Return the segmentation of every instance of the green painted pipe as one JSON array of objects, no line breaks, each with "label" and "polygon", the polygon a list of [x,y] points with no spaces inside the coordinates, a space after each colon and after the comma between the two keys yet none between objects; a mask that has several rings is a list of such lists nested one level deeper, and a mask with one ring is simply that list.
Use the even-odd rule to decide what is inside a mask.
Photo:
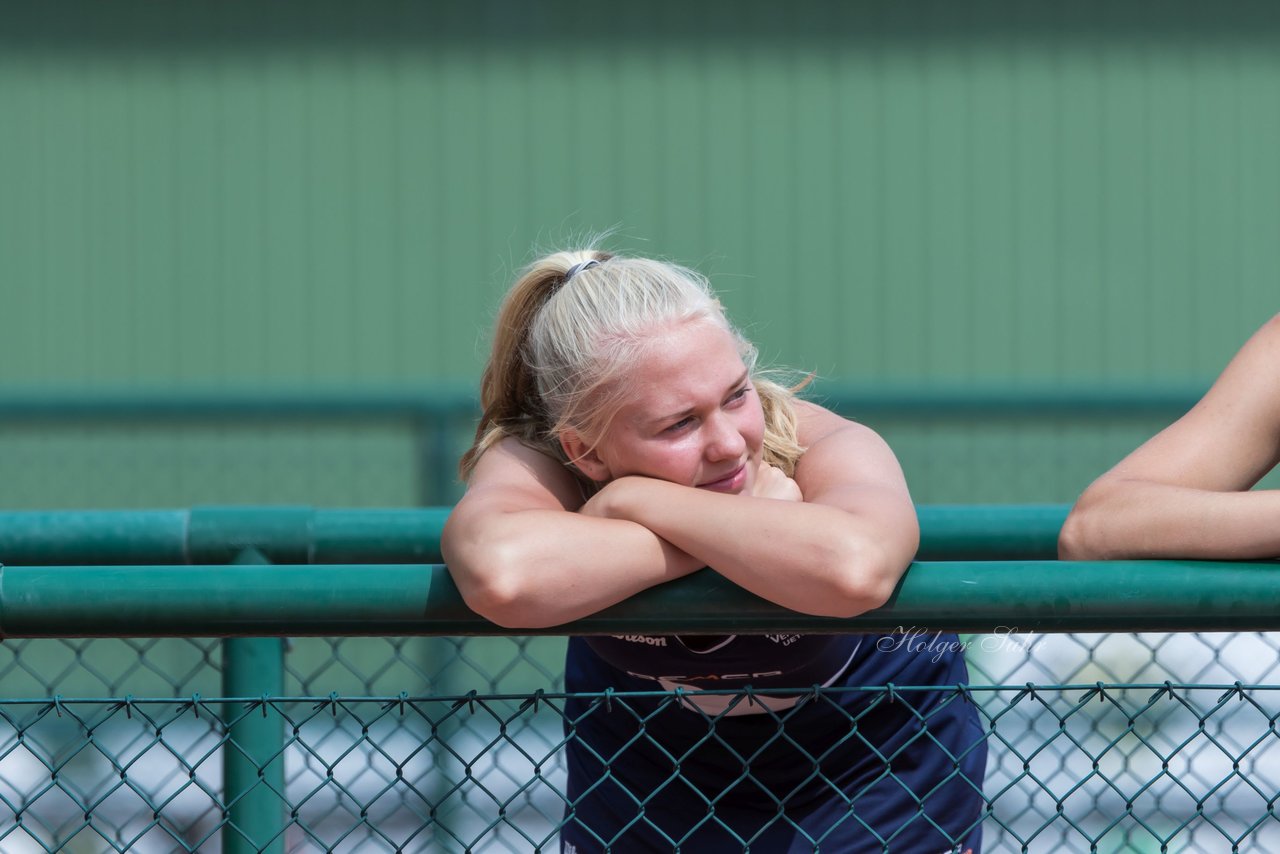
[{"label": "green painted pipe", "polygon": [[1068,505],[1048,504],[1028,504],[1024,505],[923,505],[916,507],[922,536],[917,560],[1054,560],[1057,556],[1057,537],[1069,510]]},{"label": "green painted pipe", "polygon": [[440,384],[431,388],[337,389],[326,390],[256,389],[191,391],[183,389],[128,390],[72,389],[0,389],[0,416],[9,421],[20,420],[202,421],[288,420],[330,418],[378,420],[397,419],[403,420],[456,418],[473,419],[478,410],[475,385]]},{"label": "green painted pipe", "polygon": [[[224,703],[223,716],[227,726],[228,742],[223,746],[224,798],[230,825],[222,833],[224,854],[283,854],[284,848],[284,759],[284,722],[274,708],[260,704]],[[284,649],[281,637],[231,637],[223,642],[222,692],[224,697],[276,697],[284,694]],[[253,570],[263,570],[268,562],[260,552],[250,549],[237,556],[233,564]]]},{"label": "green painted pipe", "polygon": [[256,548],[274,563],[440,562],[440,536],[450,507],[342,510],[318,510],[307,507],[271,506],[203,507],[187,510],[91,511],[0,511],[0,563],[28,565],[85,565],[219,563],[230,561],[246,548]]},{"label": "green painted pipe", "polygon": [[0,562],[28,564],[96,564],[179,563],[187,560],[185,547],[188,510],[146,510],[142,511],[16,511],[0,512]]},{"label": "green painted pipe", "polygon": [[[474,419],[478,409],[474,384],[448,383],[427,388],[393,387],[378,389],[211,389],[206,391],[177,389],[132,390],[0,388],[0,417],[9,420],[197,420],[201,421],[286,420],[328,418],[459,420]],[[1203,394],[1209,383],[1150,385],[993,385],[951,386],[892,384],[862,385],[816,381],[803,395],[845,414],[937,419],[956,418],[981,419],[1016,417],[1125,417],[1184,413]]]},{"label": "green painted pipe", "polygon": [[653,588],[590,617],[566,625],[538,630],[509,630],[488,623],[468,610],[442,565],[0,567],[0,637],[149,636],[414,635],[604,634],[653,633],[875,632],[917,628],[980,632],[1004,629],[1028,632],[1120,631],[1227,631],[1280,629],[1280,568],[1271,562],[1119,561],[1115,562],[986,561],[913,563],[888,606],[852,619],[820,618],[789,611],[751,595],[709,570]]},{"label": "green painted pipe", "polygon": [[416,509],[317,510],[313,524],[314,538],[314,557],[316,563],[411,562],[418,563],[436,563],[441,561],[440,540],[445,522],[452,508],[447,506]]},{"label": "green painted pipe", "polygon": [[1178,416],[1188,410],[1205,393],[1207,383],[1125,386],[1075,385],[1033,386],[977,384],[971,386],[889,385],[864,386],[818,383],[812,393],[805,391],[804,396],[850,417],[860,418],[869,417],[909,418],[916,421],[1068,418],[1072,420]]},{"label": "green painted pipe", "polygon": [[[440,537],[450,508],[318,510],[306,507],[204,507],[191,510],[0,512],[0,562],[17,565],[80,565],[225,563],[247,548],[256,548],[274,563],[304,563],[441,562]],[[922,537],[919,558],[925,560],[1051,559],[1056,556],[1056,536],[1068,509],[1063,505],[924,505],[918,508]]]}]

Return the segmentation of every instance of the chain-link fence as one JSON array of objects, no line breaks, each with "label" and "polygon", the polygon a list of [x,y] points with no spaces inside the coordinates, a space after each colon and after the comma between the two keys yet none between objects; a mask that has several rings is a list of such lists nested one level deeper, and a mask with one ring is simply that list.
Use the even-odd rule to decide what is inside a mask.
[{"label": "chain-link fence", "polygon": [[[557,851],[557,829],[573,811],[565,786],[566,702],[562,679],[563,637],[489,637],[302,637],[283,641],[284,683],[281,696],[217,699],[227,659],[223,641],[207,639],[9,639],[0,645],[0,684],[9,698],[0,704],[0,851],[84,851],[274,851]],[[1274,638],[1264,633],[1037,634],[1010,629],[963,637],[972,684],[940,687],[946,701],[976,704],[988,746],[983,823],[987,851],[1268,851],[1280,844],[1274,804],[1280,790]],[[227,781],[228,757],[248,765],[250,786],[266,797],[271,831],[242,825],[234,810],[245,794]],[[590,714],[632,714],[639,702],[660,708],[681,702],[671,694],[576,695]],[[860,688],[867,708],[912,696],[918,686]],[[244,723],[272,729],[278,746],[266,751],[235,732]],[[850,713],[830,741],[858,739],[859,717]],[[932,636],[907,632],[881,642],[929,645]],[[807,702],[833,702],[842,689],[807,689]],[[707,739],[717,741],[720,719],[706,717]],[[774,714],[779,739],[785,738],[788,712]],[[633,792],[638,818],[650,795]],[[785,800],[768,821],[786,822]]]},{"label": "chain-link fence", "polygon": [[[273,839],[252,842],[286,851],[555,851],[558,827],[574,815],[562,764],[568,695],[540,690],[531,694],[294,698],[222,701],[201,699],[26,700],[0,702],[0,846],[5,851],[213,851],[249,833],[229,818],[221,771],[224,752],[245,752],[229,730],[244,718],[264,719],[285,732],[284,749],[261,764],[282,767],[284,784],[270,793],[281,819]],[[991,758],[982,790],[987,851],[1209,851],[1274,850],[1280,839],[1274,806],[1280,779],[1275,730],[1280,704],[1275,685],[1097,685],[949,687],[942,703],[976,703],[986,731]],[[634,715],[642,739],[650,707],[682,702],[669,694],[576,695],[588,703],[586,715]],[[916,688],[860,688],[867,713],[884,703],[909,703]],[[859,740],[860,714],[851,714],[831,741]],[[755,835],[789,821],[783,808],[762,814]],[[891,776],[894,757],[867,740],[864,747]],[[802,702],[832,704],[842,689],[817,689]],[[774,714],[772,741],[784,739],[790,710]],[[639,823],[655,792],[631,791]],[[718,792],[709,792],[705,806],[707,822],[715,827]],[[723,718],[705,718],[708,741],[716,742]],[[851,803],[846,821],[858,822],[857,792],[839,794]],[[818,771],[808,785],[821,791],[834,786]],[[821,769],[820,756],[797,755],[796,761]],[[682,756],[673,756],[671,775],[678,780]],[[892,836],[879,840],[868,831],[869,839],[895,850]],[[927,738],[929,715],[921,715],[921,729]],[[927,804],[928,791],[912,795]]]}]

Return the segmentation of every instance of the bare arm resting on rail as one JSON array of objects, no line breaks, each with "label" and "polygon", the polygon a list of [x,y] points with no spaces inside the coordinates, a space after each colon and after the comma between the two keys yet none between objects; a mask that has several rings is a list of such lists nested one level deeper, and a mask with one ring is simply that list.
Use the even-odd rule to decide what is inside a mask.
[{"label": "bare arm resting on rail", "polygon": [[1244,559],[1280,557],[1280,492],[1270,490],[1248,491],[1280,461],[1280,318],[1278,314],[1257,331],[1234,357],[1206,395],[1188,413],[1144,444],[1088,487],[1068,516],[1059,539],[1060,557],[1070,560],[1134,558]]},{"label": "bare arm resting on rail", "polygon": [[787,501],[771,497],[758,480],[753,495],[720,494],[644,477],[624,477],[609,484],[589,504],[601,503],[600,515],[638,523],[746,589],[780,605],[806,613],[849,617],[884,604],[918,547],[918,531],[913,506],[897,460],[882,439],[867,427],[851,422],[815,405],[799,403],[800,437],[808,449],[797,466],[795,480],[803,501]]},{"label": "bare arm resting on rail", "polygon": [[753,495],[729,495],[641,476],[627,476],[612,481],[584,507],[575,479],[557,462],[508,438],[484,454],[473,473],[469,489],[447,522],[444,542],[445,558],[469,606],[487,618],[507,627],[544,627],[580,618],[656,584],[683,576],[705,564],[766,599],[808,613],[849,616],[883,604],[914,554],[919,538],[913,506],[897,460],[876,433],[811,404],[799,404],[800,442],[808,447],[796,470],[795,483],[804,501],[762,496],[785,493],[784,477],[776,470],[757,479]]},{"label": "bare arm resting on rail", "polygon": [[578,483],[559,462],[508,437],[482,454],[465,493],[446,522],[442,540],[443,556],[468,606],[494,623],[511,628],[548,627],[586,616],[649,587],[693,572],[703,565],[636,523],[593,518],[576,512],[583,502]]}]

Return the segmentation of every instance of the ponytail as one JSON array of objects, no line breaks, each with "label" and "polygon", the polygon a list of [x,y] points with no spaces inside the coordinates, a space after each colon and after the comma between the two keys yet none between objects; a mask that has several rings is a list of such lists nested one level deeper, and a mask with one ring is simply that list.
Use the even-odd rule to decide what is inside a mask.
[{"label": "ponytail", "polygon": [[558,442],[552,432],[553,424],[540,396],[528,352],[530,331],[540,311],[559,288],[590,261],[603,262],[612,257],[609,253],[590,250],[579,252],[561,252],[539,259],[525,269],[504,298],[498,313],[491,353],[482,377],[480,393],[482,413],[471,448],[460,458],[459,469],[461,477],[467,480],[483,452],[506,436],[513,436],[526,444],[560,457]]}]

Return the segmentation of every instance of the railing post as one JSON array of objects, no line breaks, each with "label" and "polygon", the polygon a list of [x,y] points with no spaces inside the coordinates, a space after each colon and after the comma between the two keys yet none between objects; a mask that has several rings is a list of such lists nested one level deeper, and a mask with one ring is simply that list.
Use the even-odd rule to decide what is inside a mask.
[{"label": "railing post", "polygon": [[[222,833],[224,854],[247,854],[251,852],[284,853],[284,810],[283,731],[281,718],[268,706],[247,712],[241,704],[224,704],[224,718],[228,725],[228,740],[223,748],[224,802],[227,806],[228,823]],[[223,644],[222,695],[228,697],[279,697],[284,693],[283,638],[227,638]],[[241,553],[234,562],[238,564],[266,564],[270,562],[256,549],[250,548]]]}]

